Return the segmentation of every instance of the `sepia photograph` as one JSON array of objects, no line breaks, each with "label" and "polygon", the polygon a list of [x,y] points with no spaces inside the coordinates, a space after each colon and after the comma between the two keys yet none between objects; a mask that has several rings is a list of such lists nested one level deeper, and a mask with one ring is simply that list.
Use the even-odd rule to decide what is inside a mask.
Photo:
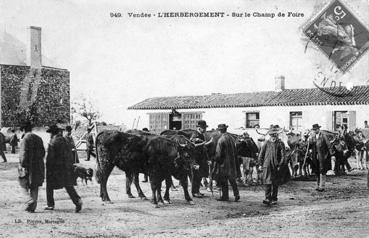
[{"label": "sepia photograph", "polygon": [[56,237],[60,238],[145,237],[335,237],[369,237],[369,0],[193,0],[189,1],[167,0],[106,0],[0,0],[0,237]]}]

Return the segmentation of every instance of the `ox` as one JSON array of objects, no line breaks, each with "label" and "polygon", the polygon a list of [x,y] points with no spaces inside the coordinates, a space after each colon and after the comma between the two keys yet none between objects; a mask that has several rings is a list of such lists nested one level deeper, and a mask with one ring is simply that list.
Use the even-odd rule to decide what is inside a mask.
[{"label": "ox", "polygon": [[96,152],[97,170],[96,174],[98,183],[100,183],[100,195],[103,201],[110,201],[107,190],[107,182],[111,172],[115,166],[124,171],[126,175],[126,191],[129,197],[133,197],[130,190],[130,185],[132,182],[132,178],[134,178],[134,182],[140,198],[146,198],[139,185],[138,178],[138,173],[146,171],[147,163],[147,159],[143,150],[146,145],[146,141],[141,138],[141,137],[134,135],[112,130],[106,130],[98,134],[96,138]]},{"label": "ox", "polygon": [[194,148],[193,143],[188,143],[184,145],[180,143],[189,141],[183,136],[179,135],[175,135],[170,139],[159,136],[150,138],[146,146],[145,151],[148,158],[148,171],[152,192],[152,201],[158,208],[158,201],[164,203],[164,202],[161,196],[161,184],[164,179],[166,182],[166,190],[164,199],[170,203],[169,194],[169,190],[171,183],[171,176],[172,176],[179,180],[184,191],[185,198],[190,204],[194,204],[188,192],[188,183],[187,178],[190,168],[194,165],[194,161],[192,158],[192,152]]}]

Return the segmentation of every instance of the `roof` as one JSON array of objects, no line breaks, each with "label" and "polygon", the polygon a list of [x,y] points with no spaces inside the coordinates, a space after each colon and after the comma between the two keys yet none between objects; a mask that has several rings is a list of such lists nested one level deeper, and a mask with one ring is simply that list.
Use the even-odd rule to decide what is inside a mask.
[{"label": "roof", "polygon": [[159,97],[149,98],[130,107],[127,109],[136,110],[174,109],[214,108],[243,107],[281,106],[297,106],[320,105],[344,105],[369,104],[369,86],[356,86],[349,90],[344,87],[328,88],[286,89],[279,92],[275,91],[269,91],[229,94],[215,94],[200,96],[185,96]]}]

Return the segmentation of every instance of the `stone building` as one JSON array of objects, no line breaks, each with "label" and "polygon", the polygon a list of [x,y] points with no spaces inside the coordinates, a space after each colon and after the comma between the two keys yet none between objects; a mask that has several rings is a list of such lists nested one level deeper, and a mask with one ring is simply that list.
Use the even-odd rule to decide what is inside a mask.
[{"label": "stone building", "polygon": [[[0,53],[2,53],[0,60],[0,82],[1,86],[0,109],[1,107],[0,119],[1,127],[7,127],[18,126],[21,121],[27,119],[32,120],[35,125],[42,126],[57,122],[64,123],[69,123],[70,117],[70,73],[67,69],[63,69],[44,65],[42,52],[41,27],[30,26],[30,34],[29,65],[25,64],[26,54],[23,43],[7,33],[3,33],[2,40],[0,43]],[[16,43],[9,43],[11,41]]]}]

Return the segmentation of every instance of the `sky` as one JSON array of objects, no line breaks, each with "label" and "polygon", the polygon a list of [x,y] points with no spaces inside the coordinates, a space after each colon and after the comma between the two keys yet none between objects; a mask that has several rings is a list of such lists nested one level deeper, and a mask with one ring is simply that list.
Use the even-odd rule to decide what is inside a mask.
[{"label": "sky", "polygon": [[[75,100],[82,96],[91,98],[102,115],[101,120],[113,123],[131,125],[133,120],[132,112],[126,108],[149,97],[188,95],[204,95],[214,93],[232,93],[274,90],[274,77],[284,75],[286,79],[286,88],[299,88],[314,87],[312,82],[317,72],[317,67],[329,69],[330,61],[311,43],[305,52],[306,40],[302,33],[303,27],[329,2],[318,0],[232,0],[228,1],[212,0],[193,0],[189,2],[177,0],[159,0],[154,2],[149,0],[106,1],[90,0],[0,0],[0,30],[13,35],[28,44],[29,25],[42,27],[42,52],[53,66],[69,69],[71,77],[71,99]],[[184,18],[129,18],[128,13],[141,13],[176,12],[178,11],[195,12],[199,11],[242,12],[258,12],[262,13],[295,12],[303,13],[305,17],[270,18],[266,17]],[[369,57],[366,53],[341,79],[351,81],[356,85],[365,83],[368,79]],[[364,24],[369,25],[369,2],[364,0],[343,1]],[[110,13],[121,13],[122,17],[116,18],[110,17]]]}]

